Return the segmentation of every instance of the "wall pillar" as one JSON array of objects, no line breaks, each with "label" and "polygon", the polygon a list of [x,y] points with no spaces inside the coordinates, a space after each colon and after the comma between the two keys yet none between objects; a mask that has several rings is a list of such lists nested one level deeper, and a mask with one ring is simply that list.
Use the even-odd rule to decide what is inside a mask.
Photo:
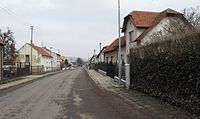
[{"label": "wall pillar", "polygon": [[126,84],[126,89],[129,90],[130,86],[130,64],[125,64],[125,70]]}]

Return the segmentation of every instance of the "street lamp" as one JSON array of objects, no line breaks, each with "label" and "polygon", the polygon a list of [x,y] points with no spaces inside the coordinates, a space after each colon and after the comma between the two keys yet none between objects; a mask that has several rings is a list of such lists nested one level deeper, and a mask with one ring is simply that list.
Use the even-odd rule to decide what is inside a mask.
[{"label": "street lamp", "polygon": [[121,84],[121,71],[122,73],[121,68],[121,64],[122,66],[121,59],[121,30],[120,17],[120,0],[118,0],[118,31],[119,35],[118,33],[119,37],[119,44],[118,57],[118,72],[119,80],[119,84]]}]

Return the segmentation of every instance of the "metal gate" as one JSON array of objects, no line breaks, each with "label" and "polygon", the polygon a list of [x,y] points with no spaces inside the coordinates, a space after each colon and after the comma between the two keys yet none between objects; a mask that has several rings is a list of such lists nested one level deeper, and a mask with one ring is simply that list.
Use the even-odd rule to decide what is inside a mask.
[{"label": "metal gate", "polygon": [[30,63],[28,62],[29,63],[23,62],[19,62],[16,64],[17,68],[17,76],[23,76],[30,75]]}]

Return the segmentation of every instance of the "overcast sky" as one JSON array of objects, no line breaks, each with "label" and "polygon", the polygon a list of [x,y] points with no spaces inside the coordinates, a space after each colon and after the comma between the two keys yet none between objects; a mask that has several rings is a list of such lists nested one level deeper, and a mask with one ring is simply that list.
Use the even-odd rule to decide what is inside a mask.
[{"label": "overcast sky", "polygon": [[[8,26],[12,31],[13,31],[17,46],[18,49],[27,42],[30,42],[30,26],[33,25],[34,27],[34,44],[41,45],[48,47],[53,47],[53,50],[56,52],[60,51],[63,55],[68,56],[75,56],[87,58],[87,57],[92,55],[94,50],[99,51],[99,43],[101,42],[103,46],[108,45],[117,37],[117,0],[0,0],[0,27],[4,32]],[[167,8],[171,8],[179,11],[185,8],[191,7],[195,7],[196,5],[200,5],[200,0],[135,0],[121,0],[121,16],[122,16],[121,20],[123,23],[123,18],[129,13],[133,10],[162,11]]]}]

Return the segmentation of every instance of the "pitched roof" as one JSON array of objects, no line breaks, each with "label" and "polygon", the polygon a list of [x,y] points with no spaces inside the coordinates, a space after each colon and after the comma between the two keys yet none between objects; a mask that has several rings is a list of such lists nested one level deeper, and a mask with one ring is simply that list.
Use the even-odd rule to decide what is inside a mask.
[{"label": "pitched roof", "polygon": [[134,11],[129,14],[132,18],[133,20],[133,24],[137,27],[150,27],[153,23],[155,19],[159,13],[157,12],[153,12],[139,11]]},{"label": "pitched roof", "polygon": [[159,14],[155,19],[152,25],[139,36],[135,41],[139,41],[146,36],[147,33],[155,26],[164,18],[167,16],[171,16],[169,15],[174,16],[175,16],[175,15],[180,17],[184,19],[185,19],[183,15],[180,13],[174,10],[168,8],[168,9],[165,10],[159,13]]},{"label": "pitched roof", "polygon": [[52,57],[49,52],[47,52],[44,48],[37,46],[33,44],[32,47],[43,56],[50,57]]},{"label": "pitched roof", "polygon": [[102,52],[104,52],[107,47],[108,46],[104,46],[101,50],[97,56],[98,58]]},{"label": "pitched roof", "polygon": [[[104,52],[104,53],[113,51],[117,49],[119,45],[119,38],[115,40],[108,46],[107,47]],[[122,36],[121,39],[121,46],[126,46],[126,43],[125,36]]]},{"label": "pitched roof", "polygon": [[[160,15],[162,12],[157,12],[141,11],[132,11],[131,13],[124,18],[124,23],[123,25],[122,32],[125,32],[126,28],[126,26],[128,19],[131,19],[133,24],[137,27],[143,27],[148,28],[152,26],[156,20],[159,15],[160,17]],[[165,12],[169,14],[177,14],[178,12],[169,8],[164,11],[163,12]]]}]

